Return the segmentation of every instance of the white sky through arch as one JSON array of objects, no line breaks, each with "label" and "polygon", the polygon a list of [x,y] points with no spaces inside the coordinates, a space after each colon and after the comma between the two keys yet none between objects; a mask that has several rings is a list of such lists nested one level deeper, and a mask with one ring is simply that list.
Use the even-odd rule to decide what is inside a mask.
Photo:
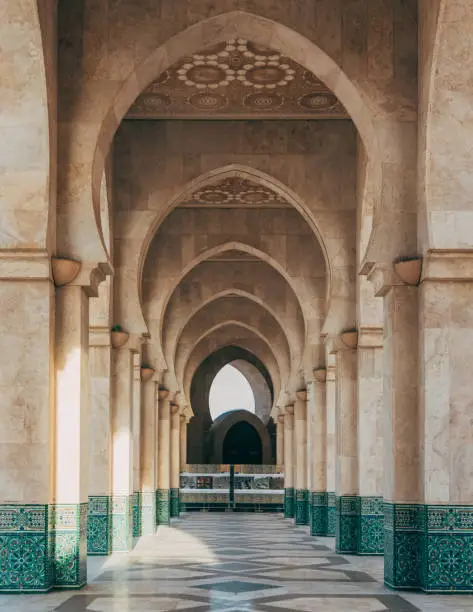
[{"label": "white sky through arch", "polygon": [[255,400],[252,388],[244,375],[237,369],[228,363],[218,372],[211,384],[209,395],[209,407],[211,416],[214,421],[222,414],[230,411],[241,410],[246,410],[251,413],[255,414]]}]

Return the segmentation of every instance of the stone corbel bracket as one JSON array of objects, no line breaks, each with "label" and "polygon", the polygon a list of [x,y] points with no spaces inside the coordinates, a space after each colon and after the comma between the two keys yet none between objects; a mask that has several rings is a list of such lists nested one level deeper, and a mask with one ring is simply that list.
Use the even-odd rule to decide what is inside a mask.
[{"label": "stone corbel bracket", "polygon": [[383,348],[384,331],[382,327],[374,326],[361,326],[358,330],[358,348]]},{"label": "stone corbel bracket", "polygon": [[372,282],[374,286],[374,292],[376,297],[384,297],[393,286],[401,286],[405,285],[395,272],[392,264],[386,264],[378,263],[373,265],[367,274],[368,281]]}]

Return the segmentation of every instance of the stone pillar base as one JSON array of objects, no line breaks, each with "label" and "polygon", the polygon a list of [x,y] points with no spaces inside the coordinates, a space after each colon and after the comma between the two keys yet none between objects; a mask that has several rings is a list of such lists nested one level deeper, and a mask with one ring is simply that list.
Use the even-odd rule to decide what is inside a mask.
[{"label": "stone pillar base", "polygon": [[408,504],[386,503],[384,507],[385,517],[385,584],[394,589],[414,589],[434,593],[473,593],[473,506]]},{"label": "stone pillar base", "polygon": [[141,492],[136,491],[132,495],[132,534],[133,538],[137,538],[141,537],[142,533],[141,516]]},{"label": "stone pillar base", "polygon": [[295,503],[294,494],[295,496],[294,488],[286,488],[284,495],[284,518],[294,518],[294,507]]},{"label": "stone pillar base", "polygon": [[176,518],[180,516],[180,490],[177,488],[170,488],[170,518]]},{"label": "stone pillar base", "polygon": [[295,525],[309,525],[309,491],[305,489],[299,489],[295,491]]},{"label": "stone pillar base", "polygon": [[360,496],[358,500],[359,509],[358,518],[357,543],[357,554],[362,555],[384,555],[384,501],[382,497],[369,496]]},{"label": "stone pillar base", "polygon": [[141,492],[140,506],[141,512],[141,533],[143,536],[155,534],[156,518],[156,496],[155,492]]},{"label": "stone pillar base", "polygon": [[111,500],[110,496],[89,496],[88,511],[87,534],[87,554],[93,556],[105,556],[111,554]]},{"label": "stone pillar base", "polygon": [[358,498],[355,494],[351,496],[336,496],[336,523],[335,527],[336,547],[336,553],[356,554],[357,550],[357,537],[358,515]]},{"label": "stone pillar base", "polygon": [[112,503],[111,524],[112,538],[112,552],[129,552],[132,548],[132,523],[133,519],[132,514],[132,496],[122,495],[124,496],[112,496]]},{"label": "stone pillar base", "polygon": [[383,532],[384,518],[383,501],[382,497],[350,495],[352,496],[340,496],[336,498],[336,551],[340,553],[364,555],[382,555],[384,551]]},{"label": "stone pillar base", "polygon": [[66,588],[77,589],[82,588],[87,582],[87,525],[88,503],[78,504],[57,504],[53,506],[54,552],[54,586],[62,589]]},{"label": "stone pillar base", "polygon": [[335,537],[335,494],[332,492],[312,492],[310,495],[310,518],[311,536],[325,536]]},{"label": "stone pillar base", "polygon": [[49,591],[53,587],[54,569],[54,541],[52,531],[52,508],[48,505],[22,505],[18,504],[10,505],[5,504],[0,506],[0,593],[40,593]]},{"label": "stone pillar base", "polygon": [[157,525],[170,525],[170,489],[158,489],[156,492],[156,511]]}]

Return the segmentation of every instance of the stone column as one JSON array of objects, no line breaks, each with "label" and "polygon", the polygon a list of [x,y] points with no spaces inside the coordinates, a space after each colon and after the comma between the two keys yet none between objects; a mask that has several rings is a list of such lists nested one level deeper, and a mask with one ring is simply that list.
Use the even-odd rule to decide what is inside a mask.
[{"label": "stone column", "polygon": [[336,551],[342,553],[356,553],[357,547],[358,498],[357,438],[357,394],[356,390],[357,354],[356,350],[339,347],[336,353],[336,513]]},{"label": "stone column", "polygon": [[277,417],[276,428],[276,454],[277,458],[276,460],[277,466],[281,466],[283,470],[284,462],[284,415],[280,415]]},{"label": "stone column", "polygon": [[77,588],[86,585],[88,489],[89,454],[88,450],[89,394],[88,346],[89,342],[89,299],[82,286],[67,285],[56,289],[56,329],[55,337],[56,401],[55,435],[56,441],[55,464],[55,501],[53,518],[54,538],[54,587]]},{"label": "stone column", "polygon": [[129,343],[124,347],[112,350],[112,485],[113,489],[112,506],[112,552],[125,552],[132,549],[132,509],[133,487],[133,437],[132,420],[133,398],[133,352],[129,347]]},{"label": "stone column", "polygon": [[149,535],[155,533],[156,517],[156,504],[157,470],[156,454],[157,428],[156,424],[157,420],[157,383],[152,379],[142,382],[142,408],[141,431],[141,527],[142,535]]},{"label": "stone column", "polygon": [[358,484],[359,502],[357,545],[357,554],[382,555],[384,550],[383,462],[384,458],[383,368],[383,329],[379,327],[360,327],[359,331],[357,355],[357,393],[358,419],[357,423],[358,439]]},{"label": "stone column", "polygon": [[309,522],[309,503],[308,480],[307,443],[307,390],[298,391],[294,409],[294,424],[295,466],[295,521],[296,525],[307,525]]},{"label": "stone column", "polygon": [[284,476],[285,486],[284,509],[284,514],[285,518],[294,518],[294,405],[289,405],[285,407],[284,428],[284,438],[285,442],[284,449]]},{"label": "stone column", "polygon": [[384,558],[385,584],[395,588],[414,588],[420,586],[421,576],[420,549],[419,542],[423,511],[420,505],[421,497],[419,473],[419,440],[418,353],[419,349],[418,318],[418,287],[403,285],[399,279],[394,278],[391,265],[388,269],[380,266],[373,269],[368,278],[374,282],[376,296],[384,296],[384,339],[383,346],[384,372],[383,395],[385,429],[384,434],[384,483],[385,541]]},{"label": "stone column", "polygon": [[336,496],[335,492],[336,484],[336,369],[335,365],[328,365],[327,370],[325,396],[326,394],[326,472],[327,494],[327,536],[335,537],[336,515]]},{"label": "stone column", "polygon": [[140,448],[141,444],[141,388],[142,384],[141,379],[141,352],[136,352],[133,357],[133,393],[132,416],[133,446],[133,482],[132,505],[133,538],[137,538],[141,536],[141,452]]},{"label": "stone column", "polygon": [[473,334],[473,259],[471,253],[450,252],[446,253],[431,253],[424,260],[419,299],[420,354],[419,359],[420,468],[421,506],[417,512],[423,519],[419,539],[419,553],[421,565],[420,586],[426,592],[452,592],[473,593],[473,400],[472,396]]},{"label": "stone column", "polygon": [[90,411],[89,426],[89,472],[87,542],[87,555],[109,555],[111,551],[111,410],[111,364],[112,356],[109,327],[89,327],[89,334]]},{"label": "stone column", "polygon": [[311,487],[310,500],[311,510],[310,514],[311,536],[327,536],[328,501],[327,490],[327,430],[326,407],[326,368],[317,368],[314,372],[314,381],[310,383],[309,396],[310,414],[309,418],[310,424],[309,430],[311,439],[311,452],[310,456],[311,466]]},{"label": "stone column", "polygon": [[177,518],[180,514],[179,488],[180,484],[180,415],[179,406],[176,404],[171,404],[170,442],[171,449],[170,450],[170,518]]},{"label": "stone column", "polygon": [[[44,253],[0,252],[0,343],[3,348],[0,369],[0,411],[2,418],[0,430],[1,476],[0,499],[0,539],[2,543],[1,565],[8,570],[0,572],[0,592],[47,591],[52,587],[53,559],[50,553],[53,535],[49,527],[53,489],[50,475],[53,468],[54,433],[51,424],[54,414],[54,286],[50,278],[50,261]],[[22,553],[29,550],[39,552],[28,557]]]},{"label": "stone column", "polygon": [[163,389],[159,391],[159,406],[158,413],[159,417],[158,432],[158,484],[156,504],[157,522],[158,525],[169,525],[170,521],[170,454],[171,448],[170,439],[171,431],[170,426],[171,412],[170,401],[168,398],[169,391]]},{"label": "stone column", "polygon": [[188,421],[185,415],[181,415],[180,418],[180,472],[185,472],[187,464],[187,433]]}]

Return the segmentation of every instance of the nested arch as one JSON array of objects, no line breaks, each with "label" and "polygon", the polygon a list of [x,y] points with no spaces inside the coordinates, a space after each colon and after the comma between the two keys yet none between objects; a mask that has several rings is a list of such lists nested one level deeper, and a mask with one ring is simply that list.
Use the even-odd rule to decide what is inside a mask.
[{"label": "nested arch", "polygon": [[[322,81],[337,97],[346,109],[356,126],[366,148],[373,160],[378,160],[378,139],[372,116],[381,111],[375,99],[370,100],[370,107],[366,98],[366,92],[362,92],[360,85],[351,81],[336,62],[318,47],[315,43],[288,27],[262,16],[242,11],[233,11],[204,20],[175,35],[149,55],[147,59],[134,68],[114,98],[112,103],[103,119],[97,137],[97,142],[92,165],[92,201],[97,209],[99,200],[98,184],[103,173],[103,162],[108,152],[116,130],[129,108],[141,92],[164,71],[185,55],[191,55],[206,47],[234,37],[241,37],[252,41],[256,44],[269,47],[295,61]],[[374,168],[375,173],[380,175],[380,162]]]},{"label": "nested arch", "polygon": [[290,344],[284,331],[275,318],[267,311],[253,302],[249,302],[243,298],[222,298],[211,302],[206,306],[199,310],[186,326],[178,340],[174,362],[175,370],[178,383],[181,382],[183,368],[189,354],[207,332],[227,324],[238,324],[250,329],[258,330],[258,335],[267,341],[277,359],[284,377],[289,384],[292,375],[292,379],[297,380],[297,368],[292,368]]},{"label": "nested arch", "polygon": [[236,346],[256,356],[260,362],[264,363],[272,381],[273,399],[273,404],[285,403],[285,399],[282,399],[282,383],[279,365],[275,356],[266,340],[262,338],[253,330],[244,327],[239,324],[232,324],[228,323],[213,330],[209,330],[194,348],[188,358],[185,367],[182,378],[183,389],[186,400],[190,397],[190,388],[193,377],[200,364],[210,355],[228,346]]}]

